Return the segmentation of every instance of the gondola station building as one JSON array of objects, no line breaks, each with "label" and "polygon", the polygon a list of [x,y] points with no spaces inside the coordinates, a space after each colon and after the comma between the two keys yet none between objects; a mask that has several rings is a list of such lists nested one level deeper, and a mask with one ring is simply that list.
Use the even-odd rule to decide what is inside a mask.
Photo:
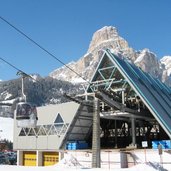
[{"label": "gondola station building", "polygon": [[110,52],[110,50],[105,50],[91,80],[89,85],[85,94],[73,97],[67,96],[72,101],[65,103],[40,107],[37,108],[37,117],[38,119],[35,126],[30,126],[18,125],[18,122],[16,114],[14,120],[14,149],[17,150],[18,157],[17,161],[18,165],[22,165],[43,166],[55,164],[61,159],[66,151],[75,150],[90,150],[92,153],[92,167],[100,167],[100,149],[113,149],[142,148],[142,142],[146,142],[148,144],[148,148],[156,148],[159,143],[165,148],[170,148],[171,130],[171,88],[170,88],[157,79],[146,73],[126,59],[119,58]]}]

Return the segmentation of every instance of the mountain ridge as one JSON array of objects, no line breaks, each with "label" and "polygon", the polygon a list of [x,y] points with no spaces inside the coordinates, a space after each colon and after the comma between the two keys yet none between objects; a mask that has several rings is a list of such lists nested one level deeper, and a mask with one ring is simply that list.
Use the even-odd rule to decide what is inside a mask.
[{"label": "mountain ridge", "polygon": [[[112,26],[104,26],[104,27],[96,31],[93,35],[88,49],[86,54],[82,56],[79,60],[67,65],[70,67],[85,79],[90,80],[97,65],[102,55],[104,49],[110,49],[115,55],[126,58],[130,60],[136,65],[146,72],[150,73],[154,77],[159,79],[163,82],[171,86],[171,80],[170,76],[171,72],[171,65],[167,65],[167,63],[162,60],[158,60],[157,55],[153,52],[146,48],[143,49],[138,51],[129,46],[128,42],[118,34],[118,32],[116,28]],[[74,82],[75,79],[78,79],[78,76],[73,73],[68,69],[65,67],[61,67],[63,68],[58,68],[50,73],[49,76],[54,78],[71,82]],[[169,60],[171,57],[168,56]]]}]

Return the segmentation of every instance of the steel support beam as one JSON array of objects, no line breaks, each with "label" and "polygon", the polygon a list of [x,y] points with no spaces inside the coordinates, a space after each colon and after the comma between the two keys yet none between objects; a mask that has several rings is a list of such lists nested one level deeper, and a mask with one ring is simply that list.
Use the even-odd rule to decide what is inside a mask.
[{"label": "steel support beam", "polygon": [[99,168],[101,167],[100,156],[100,114],[99,105],[99,101],[96,97],[94,100],[94,105],[93,120],[93,126],[92,141],[92,168]]}]

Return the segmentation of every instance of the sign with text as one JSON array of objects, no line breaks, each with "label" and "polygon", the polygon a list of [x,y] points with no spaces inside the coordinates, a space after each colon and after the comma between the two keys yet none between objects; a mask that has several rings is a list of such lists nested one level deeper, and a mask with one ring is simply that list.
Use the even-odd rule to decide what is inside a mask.
[{"label": "sign with text", "polygon": [[148,147],[148,145],[147,141],[142,141],[142,147],[145,147],[143,148]]}]

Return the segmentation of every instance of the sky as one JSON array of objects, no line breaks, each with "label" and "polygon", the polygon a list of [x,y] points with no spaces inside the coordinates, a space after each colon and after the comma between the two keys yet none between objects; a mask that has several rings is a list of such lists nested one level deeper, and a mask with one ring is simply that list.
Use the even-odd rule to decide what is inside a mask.
[{"label": "sky", "polygon": [[[149,49],[157,55],[158,59],[166,55],[171,55],[171,14],[170,10],[171,2],[170,0],[35,0],[0,0],[0,16],[4,18],[31,38],[38,43],[64,63],[68,63],[72,61],[76,61],[84,55],[87,51],[94,32],[105,26],[112,26],[116,27],[121,37],[128,41],[129,45],[136,50],[141,50],[145,48]],[[3,21],[0,18],[0,57],[4,59],[16,67],[28,74],[37,73],[44,77],[57,68],[63,65],[51,57]],[[0,60],[0,80],[8,80],[17,78],[17,71]]]}]

